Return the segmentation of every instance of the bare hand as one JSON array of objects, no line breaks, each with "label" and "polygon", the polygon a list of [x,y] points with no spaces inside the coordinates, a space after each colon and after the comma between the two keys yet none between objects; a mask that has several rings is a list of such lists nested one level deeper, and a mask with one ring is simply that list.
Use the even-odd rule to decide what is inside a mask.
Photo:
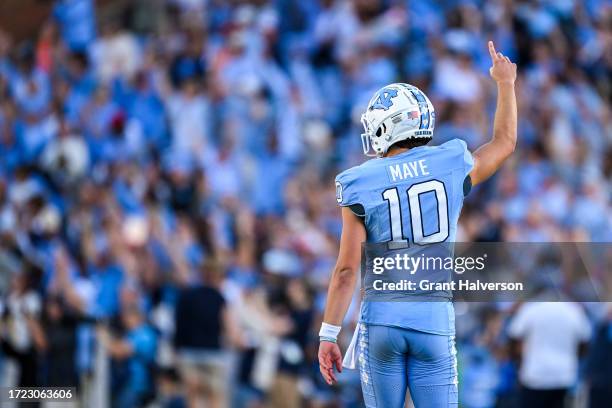
[{"label": "bare hand", "polygon": [[508,83],[512,84],[515,82],[517,74],[517,68],[516,64],[511,62],[511,60],[500,52],[497,52],[492,41],[488,41],[488,48],[492,61],[492,66],[489,71],[492,78],[498,83]]},{"label": "bare hand", "polygon": [[334,366],[339,373],[342,372],[342,356],[338,345],[335,343],[327,341],[320,341],[318,356],[320,367],[320,371],[327,384],[332,385],[337,382],[337,380],[334,371]]}]

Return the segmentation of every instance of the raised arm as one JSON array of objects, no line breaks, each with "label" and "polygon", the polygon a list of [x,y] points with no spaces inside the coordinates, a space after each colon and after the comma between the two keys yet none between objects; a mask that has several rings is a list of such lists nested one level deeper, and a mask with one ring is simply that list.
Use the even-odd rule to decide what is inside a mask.
[{"label": "raised arm", "polygon": [[516,78],[516,65],[500,52],[496,52],[493,42],[489,40],[488,47],[492,62],[490,74],[497,84],[497,103],[494,122],[492,139],[474,152],[474,166],[470,174],[473,186],[484,181],[494,174],[506,159],[511,155],[515,148],[517,137],[517,106],[514,85]]},{"label": "raised arm", "polygon": [[361,256],[361,244],[366,238],[365,228],[361,220],[347,207],[342,207],[343,226],[338,259],[330,280],[322,328],[320,335],[319,361],[321,373],[329,385],[335,382],[334,365],[340,373],[342,369],[342,358],[340,350],[336,342],[336,338],[340,330],[340,327],[350,305],[355,288]]}]

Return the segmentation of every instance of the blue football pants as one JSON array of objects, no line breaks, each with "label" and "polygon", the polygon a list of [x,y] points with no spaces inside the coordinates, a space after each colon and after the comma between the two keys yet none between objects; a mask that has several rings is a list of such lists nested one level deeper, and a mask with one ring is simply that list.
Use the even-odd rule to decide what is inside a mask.
[{"label": "blue football pants", "polygon": [[458,401],[456,355],[454,336],[432,334],[409,329],[360,323],[360,329],[358,347],[358,358],[362,390],[367,408],[403,408],[408,387],[416,408],[436,408],[457,407]]}]

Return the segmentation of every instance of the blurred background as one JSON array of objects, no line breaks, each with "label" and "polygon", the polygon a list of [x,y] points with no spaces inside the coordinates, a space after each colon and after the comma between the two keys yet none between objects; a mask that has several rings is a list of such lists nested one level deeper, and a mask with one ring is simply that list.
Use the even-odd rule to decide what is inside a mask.
[{"label": "blurred background", "polygon": [[[316,353],[327,280],[336,258],[341,225],[332,178],[340,171],[362,161],[359,117],[373,91],[389,82],[409,82],[423,89],[434,103],[438,118],[433,144],[461,137],[472,150],[489,139],[497,92],[488,75],[487,39],[518,64],[519,140],[517,151],[499,174],[470,193],[460,220],[459,241],[551,242],[555,241],[612,242],[612,123],[611,119],[612,5],[606,0],[449,1],[352,0],[2,0],[0,7],[0,382],[5,386],[76,386],[82,407],[362,407],[358,373],[346,370],[335,388],[327,387],[319,377]],[[521,387],[562,390],[569,406],[607,406],[612,397],[612,309],[606,304],[546,304],[543,308],[504,303],[467,303],[456,305],[461,407],[515,407]],[[355,323],[357,308],[352,306],[340,340],[345,348]],[[542,320],[554,322],[556,330],[537,330]]]}]

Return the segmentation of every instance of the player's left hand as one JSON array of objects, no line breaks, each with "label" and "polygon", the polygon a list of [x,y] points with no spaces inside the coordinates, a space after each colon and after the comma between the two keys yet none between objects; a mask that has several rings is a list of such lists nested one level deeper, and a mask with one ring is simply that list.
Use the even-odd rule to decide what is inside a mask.
[{"label": "player's left hand", "polygon": [[320,367],[320,371],[327,384],[332,385],[337,382],[337,380],[334,371],[334,365],[338,372],[342,372],[342,355],[339,346],[335,343],[327,341],[321,341],[319,347],[318,358]]}]

